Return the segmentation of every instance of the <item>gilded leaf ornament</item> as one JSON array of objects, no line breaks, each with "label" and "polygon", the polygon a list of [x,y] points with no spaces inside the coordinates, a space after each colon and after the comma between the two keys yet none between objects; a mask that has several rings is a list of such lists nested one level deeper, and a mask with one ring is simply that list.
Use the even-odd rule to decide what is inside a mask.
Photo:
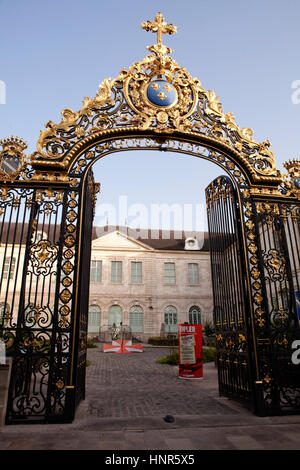
[{"label": "gilded leaf ornament", "polygon": [[[49,121],[45,125],[47,131],[41,131],[37,144],[37,153],[43,155],[43,148],[49,145],[50,142],[54,142],[58,135],[64,132],[69,132],[74,127],[77,138],[79,139],[85,135],[86,133],[85,129],[79,125],[78,120],[83,116],[89,116],[93,114],[93,110],[100,109],[104,104],[113,105],[114,101],[110,98],[111,94],[111,79],[109,78],[103,81],[99,86],[98,92],[94,98],[85,97],[83,101],[83,106],[78,112],[74,112],[72,109],[63,109],[61,112],[62,121],[58,124]],[[46,156],[57,158],[57,153],[48,151]]]}]

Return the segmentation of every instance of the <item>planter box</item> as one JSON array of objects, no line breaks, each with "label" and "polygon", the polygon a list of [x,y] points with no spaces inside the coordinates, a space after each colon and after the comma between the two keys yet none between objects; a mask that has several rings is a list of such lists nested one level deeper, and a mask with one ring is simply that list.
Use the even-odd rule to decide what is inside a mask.
[{"label": "planter box", "polygon": [[178,346],[178,339],[176,338],[149,338],[148,340],[148,344],[151,344],[157,346]]}]

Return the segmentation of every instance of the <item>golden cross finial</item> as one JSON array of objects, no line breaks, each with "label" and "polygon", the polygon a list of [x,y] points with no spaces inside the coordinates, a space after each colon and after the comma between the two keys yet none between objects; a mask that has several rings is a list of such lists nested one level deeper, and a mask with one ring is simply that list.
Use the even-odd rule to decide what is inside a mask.
[{"label": "golden cross finial", "polygon": [[156,16],[153,22],[148,21],[142,23],[142,28],[147,31],[150,31],[157,34],[157,43],[152,46],[146,46],[150,51],[154,52],[158,55],[162,55],[168,53],[173,52],[173,50],[162,44],[162,34],[173,34],[177,32],[177,27],[172,24],[167,24],[161,12],[159,12]]}]

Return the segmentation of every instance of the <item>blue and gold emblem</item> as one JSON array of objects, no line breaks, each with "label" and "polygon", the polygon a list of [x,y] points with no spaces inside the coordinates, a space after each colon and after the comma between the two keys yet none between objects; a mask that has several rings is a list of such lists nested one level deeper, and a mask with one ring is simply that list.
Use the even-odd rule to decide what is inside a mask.
[{"label": "blue and gold emblem", "polygon": [[293,183],[294,181],[294,186],[298,189],[300,189],[300,177],[295,177]]},{"label": "blue and gold emblem", "polygon": [[11,137],[11,138],[0,140],[0,146],[2,146],[2,150],[0,150],[0,181],[9,182],[14,182],[17,177],[20,173],[25,167],[26,161],[26,157],[23,151],[27,148],[27,144],[23,140],[16,137]]},{"label": "blue and gold emblem", "polygon": [[167,81],[162,79],[158,79],[149,83],[146,89],[146,94],[147,98],[150,102],[152,104],[156,106],[165,108],[174,106],[177,102],[177,92],[175,87]]}]

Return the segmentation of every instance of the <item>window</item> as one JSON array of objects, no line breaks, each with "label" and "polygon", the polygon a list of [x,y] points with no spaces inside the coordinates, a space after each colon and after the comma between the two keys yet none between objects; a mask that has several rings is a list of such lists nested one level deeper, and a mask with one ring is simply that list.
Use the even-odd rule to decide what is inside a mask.
[{"label": "window", "polygon": [[192,306],[189,310],[189,323],[194,324],[201,324],[201,311],[199,307],[197,306]]},{"label": "window", "polygon": [[175,284],[176,282],[175,263],[165,263],[164,266],[164,275],[165,283],[168,284]]},{"label": "window", "polygon": [[177,319],[177,311],[175,307],[173,306],[169,306],[165,308],[164,315],[165,332],[168,333],[173,333],[178,332]]},{"label": "window", "polygon": [[113,305],[109,308],[108,317],[108,323],[109,327],[114,326],[112,325],[119,326],[122,321],[122,310],[120,306],[118,305]]},{"label": "window", "polygon": [[101,310],[99,306],[97,305],[91,305],[89,306],[88,319],[88,333],[99,333],[101,322]]},{"label": "window", "polygon": [[3,319],[5,321],[2,323],[6,323],[7,322],[10,311],[10,307],[8,303],[2,302],[0,304],[0,326],[2,322]]},{"label": "window", "polygon": [[144,330],[144,318],[143,311],[142,307],[138,306],[132,306],[130,310],[130,327],[132,332],[143,332]]},{"label": "window", "polygon": [[9,277],[9,279],[13,279],[14,274],[15,264],[16,259],[14,258],[6,257],[4,263],[3,279],[8,279],[8,275]]},{"label": "window", "polygon": [[[274,221],[274,228],[273,232],[274,242],[275,249],[277,250],[279,254],[284,253],[284,242],[280,219],[276,218]],[[272,241],[271,244],[272,246]]]},{"label": "window", "polygon": [[213,317],[214,321],[213,321],[215,325],[219,328],[220,328],[223,322],[224,317],[223,310],[221,306],[215,306],[213,312]]},{"label": "window", "polygon": [[122,281],[122,261],[112,261],[111,264],[111,282],[114,283],[121,283]]},{"label": "window", "polygon": [[131,282],[134,283],[142,283],[142,262],[131,262]]},{"label": "window", "polygon": [[275,230],[273,231],[274,241],[275,248],[280,254],[281,250],[280,235],[280,232]]},{"label": "window", "polygon": [[283,308],[284,310],[288,310],[289,306],[289,296],[287,288],[286,290],[285,288],[282,292],[282,300]]},{"label": "window", "polygon": [[185,241],[185,250],[199,250],[199,244],[197,239],[189,237]]},{"label": "window", "polygon": [[222,286],[221,269],[221,267],[219,263],[216,263],[212,264],[212,279],[216,287]]},{"label": "window", "polygon": [[93,260],[91,261],[90,276],[90,281],[93,282],[101,282],[102,280],[102,261],[97,261]]},{"label": "window", "polygon": [[188,266],[188,281],[190,285],[198,285],[199,283],[199,275],[198,264],[196,263],[189,263]]}]

